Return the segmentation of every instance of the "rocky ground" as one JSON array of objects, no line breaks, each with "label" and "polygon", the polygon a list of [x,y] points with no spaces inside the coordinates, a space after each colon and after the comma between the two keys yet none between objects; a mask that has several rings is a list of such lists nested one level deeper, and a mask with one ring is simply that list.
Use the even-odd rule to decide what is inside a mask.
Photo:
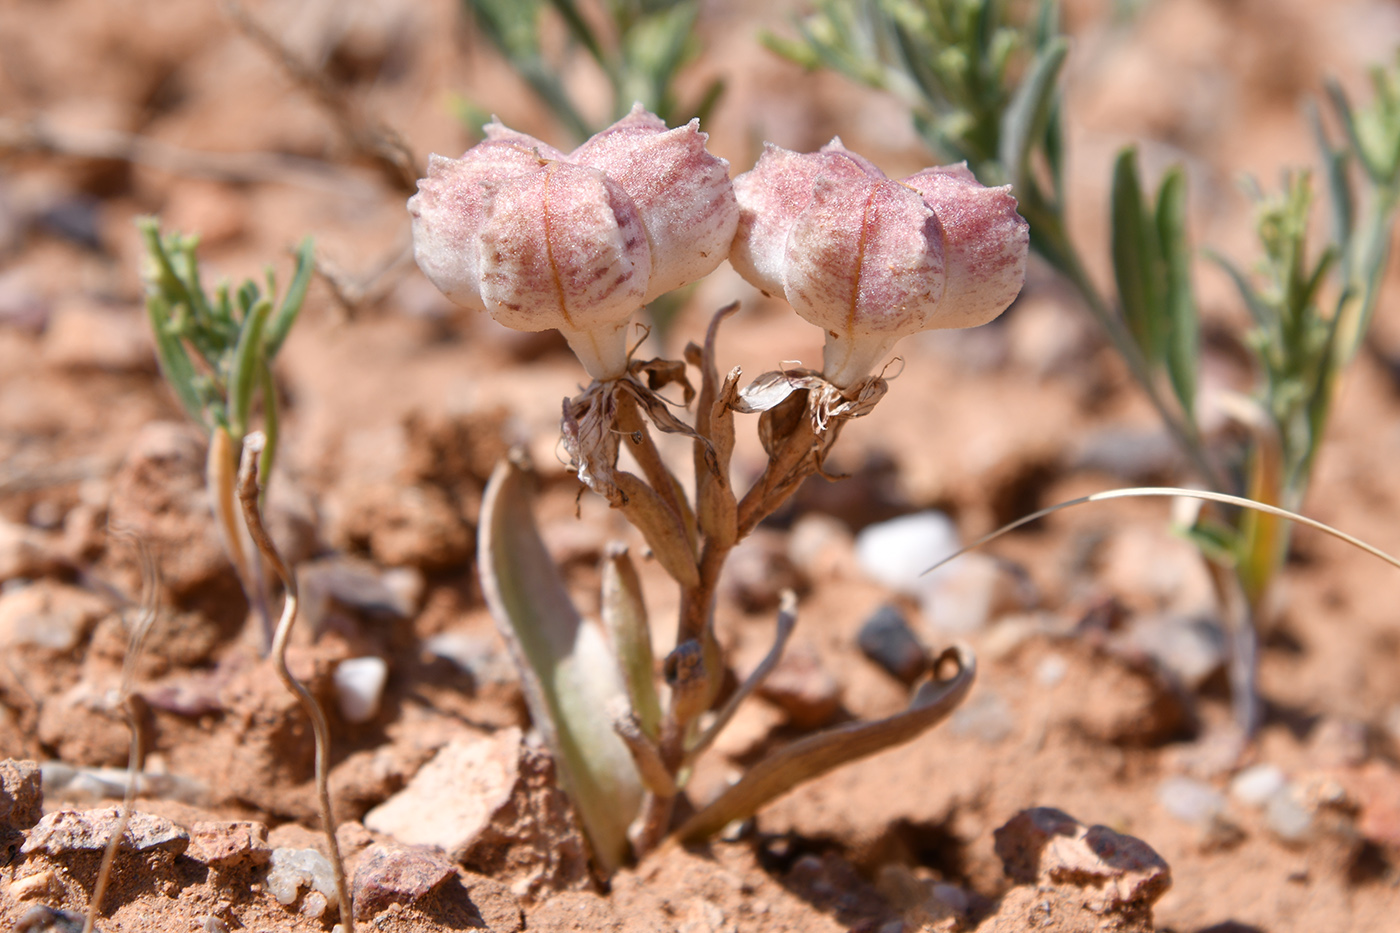
[{"label": "rocky ground", "polygon": [[[541,525],[583,608],[595,608],[600,554],[629,529],[558,464],[558,409],[583,376],[561,343],[454,312],[405,259],[405,194],[354,151],[326,109],[211,2],[67,0],[0,7],[0,683],[0,919],[55,930],[87,907],[127,783],[128,721],[114,702],[143,590],[130,530],[150,547],[160,574],[160,618],[134,668],[135,710],[146,766],[97,926],[104,931],[329,930],[336,900],[316,827],[309,724],[274,675],[207,510],[203,442],[158,376],[142,305],[135,215],[200,233],[209,280],[291,269],[285,250],[309,232],[337,288],[320,278],[277,365],[285,444],[268,503],[274,537],[298,567],[306,604],[289,662],[331,713],[331,788],[361,924],[379,929],[600,930],[1388,930],[1400,905],[1400,639],[1394,570],[1313,532],[1298,533],[1261,656],[1267,720],[1257,743],[1231,768],[1212,753],[1230,721],[1217,610],[1196,552],[1168,532],[1165,504],[1121,502],[1062,513],[962,561],[933,583],[910,578],[893,557],[972,538],[1035,507],[1116,485],[1185,479],[1148,409],[1069,293],[1041,266],[1000,322],[975,331],[930,333],[900,345],[906,364],[877,410],[845,431],[832,463],[850,478],[803,488],[794,506],[735,553],[716,619],[735,672],[747,673],[767,651],[781,588],[799,590],[799,629],[768,691],[748,703],[690,785],[701,800],[771,749],[821,725],[900,710],[921,651],[965,640],[980,658],[975,692],[948,722],[909,745],[822,777],[763,810],[742,832],[697,848],[669,847],[602,885],[593,876],[474,578],[475,527],[485,480],[508,445],[526,443],[542,475]],[[1156,0],[1117,20],[1118,4],[1080,0],[1066,6],[1075,43],[1068,81],[1074,231],[1106,265],[1104,199],[1116,146],[1137,139],[1148,173],[1179,160],[1191,171],[1193,235],[1245,263],[1253,253],[1239,171],[1272,183],[1282,166],[1315,159],[1298,105],[1331,74],[1362,96],[1365,64],[1393,56],[1400,25],[1392,6],[1359,0]],[[449,98],[460,92],[524,131],[559,138],[526,91],[464,26],[453,2],[249,5],[296,53],[324,66],[356,113],[392,124],[418,158],[468,145]],[[805,151],[837,134],[898,177],[926,161],[899,107],[829,75],[806,75],[759,47],[755,30],[785,27],[787,11],[711,3],[693,84],[723,73],[730,88],[709,126],[712,150],[746,169],[764,138]],[[1400,506],[1400,326],[1393,273],[1371,346],[1346,377],[1306,511],[1395,553]],[[753,373],[820,356],[821,335],[723,269],[702,283],[657,354],[674,357],[730,299],[744,304],[720,336],[720,363]],[[1203,265],[1198,284],[1213,329],[1238,332],[1245,314],[1223,278]],[[661,571],[641,568],[662,653],[677,600]],[[762,451],[743,426],[734,475],[755,475]]]}]

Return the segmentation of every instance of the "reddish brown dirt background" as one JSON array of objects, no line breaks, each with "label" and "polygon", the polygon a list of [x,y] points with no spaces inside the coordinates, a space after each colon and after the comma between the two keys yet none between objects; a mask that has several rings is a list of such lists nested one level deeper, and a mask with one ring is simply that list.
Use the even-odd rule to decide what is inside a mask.
[{"label": "reddish brown dirt background", "polygon": [[[93,768],[126,764],[127,729],[112,704],[140,579],[129,546],[103,532],[110,522],[136,529],[154,550],[163,578],[163,612],[138,670],[149,764],[177,788],[139,799],[138,809],[179,823],[243,819],[267,825],[272,846],[316,847],[308,730],[269,668],[204,510],[202,444],[157,374],[141,301],[136,215],[201,235],[207,282],[290,269],[287,250],[306,234],[359,303],[347,308],[320,279],[277,366],[286,439],[271,498],[275,534],[299,562],[359,558],[374,571],[407,567],[407,617],[337,604],[300,630],[292,664],[329,701],[331,668],[345,657],[382,656],[391,672],[381,712],[362,726],[334,718],[333,790],[352,852],[386,840],[356,823],[447,744],[529,724],[474,578],[473,537],[483,481],[508,443],[528,442],[546,480],[541,522],[588,608],[603,544],[629,530],[594,497],[580,501],[555,452],[559,404],[583,376],[559,341],[515,334],[451,308],[403,257],[409,235],[403,196],[353,153],[328,113],[210,0],[7,0],[0,7],[0,449],[0,757]],[[1108,504],[1064,513],[992,547],[1004,561],[989,619],[964,636],[981,658],[978,686],[962,714],[910,745],[819,779],[766,809],[743,839],[661,854],[599,891],[568,875],[551,836],[536,853],[461,869],[457,886],[376,915],[376,929],[971,930],[1009,888],[992,833],[1024,808],[1047,805],[1146,841],[1171,867],[1173,886],[1155,905],[1157,930],[1384,931],[1400,923],[1400,574],[1327,538],[1300,531],[1265,639],[1260,678],[1270,717],[1244,764],[1272,764],[1288,779],[1302,829],[1230,792],[1230,775],[1210,766],[1211,739],[1230,719],[1221,676],[1179,692],[1116,636],[1138,618],[1213,612],[1198,559],[1168,532],[1163,502]],[[1115,485],[1184,478],[1160,447],[1153,417],[1068,291],[1035,265],[1020,301],[994,326],[928,334],[900,345],[905,366],[877,411],[845,432],[835,458],[852,479],[803,490],[796,513],[739,557],[719,611],[720,636],[743,671],[767,648],[777,578],[802,586],[797,649],[840,691],[839,716],[879,716],[902,706],[905,691],[854,647],[860,624],[893,596],[859,571],[850,536],[869,522],[930,507],[949,512],[966,540],[1035,507]],[[1178,160],[1189,167],[1194,237],[1245,263],[1253,256],[1248,207],[1234,182],[1245,171],[1273,186],[1283,167],[1316,162],[1300,108],[1330,74],[1364,98],[1366,65],[1396,54],[1400,8],[1377,0],[1077,0],[1065,12],[1075,41],[1067,81],[1072,221],[1098,276],[1107,277],[1105,196],[1115,149],[1137,140],[1149,178]],[[523,131],[568,144],[450,1],[268,2],[248,8],[297,54],[324,67],[353,111],[393,126],[416,156],[460,154],[470,141],[450,109],[458,93]],[[745,171],[765,140],[808,151],[836,134],[898,178],[928,161],[898,105],[829,74],[807,75],[757,44],[759,28],[785,30],[794,5],[715,1],[700,21],[706,52],[685,80],[692,89],[721,74],[730,88],[708,125],[712,150]],[[1371,345],[1345,379],[1306,511],[1393,552],[1400,551],[1400,283],[1392,273]],[[325,930],[330,923],[272,899],[257,862],[220,868],[157,848],[119,858],[102,931]],[[784,360],[817,361],[820,334],[723,268],[700,285],[660,353],[674,358],[723,303],[744,303],[720,338],[720,362],[756,375]],[[38,905],[85,910],[97,867],[94,854],[24,855],[0,846],[0,924]],[[779,706],[756,699],[693,785],[700,796],[798,730]],[[16,150],[11,132],[38,120],[79,151],[133,134],[147,141],[134,160]],[[1221,274],[1202,265],[1197,282],[1212,327],[1239,332],[1246,315]],[[644,568],[661,650],[675,600],[661,572]],[[1218,793],[1204,818],[1184,818],[1163,800],[1181,786]],[[964,909],[950,920],[918,913],[934,884],[951,885]],[[100,792],[77,796],[46,793],[44,812],[112,805]],[[426,649],[446,633],[471,646],[469,671]],[[232,180],[209,171],[205,152],[234,153]],[[735,475],[757,473],[759,448],[749,433]],[[938,647],[950,637],[913,611],[919,637]],[[547,773],[530,792],[548,804]]]}]

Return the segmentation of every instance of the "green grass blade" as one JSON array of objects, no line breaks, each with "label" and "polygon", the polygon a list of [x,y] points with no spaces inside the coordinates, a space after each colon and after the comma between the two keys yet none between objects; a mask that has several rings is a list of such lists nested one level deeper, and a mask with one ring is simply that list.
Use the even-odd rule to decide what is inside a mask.
[{"label": "green grass blade", "polygon": [[291,282],[266,330],[264,341],[264,352],[267,360],[271,361],[280,349],[296,320],[304,302],[314,271],[314,240],[310,237],[305,237],[297,250],[295,271]]},{"label": "green grass blade", "polygon": [[1187,190],[1184,172],[1177,166],[1168,172],[1159,189],[1156,217],[1157,238],[1164,262],[1165,294],[1162,306],[1165,326],[1163,356],[1170,379],[1186,419],[1193,424],[1200,352],[1200,321],[1191,281],[1191,250],[1186,231]]}]

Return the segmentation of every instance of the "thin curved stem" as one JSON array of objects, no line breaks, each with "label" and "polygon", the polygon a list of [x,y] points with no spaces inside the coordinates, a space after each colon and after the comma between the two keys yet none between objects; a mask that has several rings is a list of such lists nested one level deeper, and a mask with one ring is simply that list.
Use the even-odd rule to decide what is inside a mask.
[{"label": "thin curved stem", "polygon": [[238,494],[249,533],[257,548],[282,580],[285,590],[283,611],[275,631],[271,652],[277,674],[287,689],[297,697],[311,720],[315,744],[315,780],[323,829],[327,839],[339,904],[341,922],[346,933],[354,933],[354,922],[350,895],[336,834],[328,786],[330,731],[324,713],[308,689],[291,675],[285,660],[286,647],[298,612],[299,599],[295,576],[282,559],[265,528],[259,507],[258,460],[267,439],[261,432],[253,432],[244,439],[238,479]]}]

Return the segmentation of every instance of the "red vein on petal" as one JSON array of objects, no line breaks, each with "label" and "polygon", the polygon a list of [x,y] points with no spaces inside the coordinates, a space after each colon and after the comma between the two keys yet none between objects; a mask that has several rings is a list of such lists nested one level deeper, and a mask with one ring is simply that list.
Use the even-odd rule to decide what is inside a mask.
[{"label": "red vein on petal", "polygon": [[553,253],[553,239],[551,226],[550,193],[550,185],[557,162],[546,167],[542,194],[544,237],[547,258],[560,312],[567,326],[574,327],[566,305],[562,280]]}]

